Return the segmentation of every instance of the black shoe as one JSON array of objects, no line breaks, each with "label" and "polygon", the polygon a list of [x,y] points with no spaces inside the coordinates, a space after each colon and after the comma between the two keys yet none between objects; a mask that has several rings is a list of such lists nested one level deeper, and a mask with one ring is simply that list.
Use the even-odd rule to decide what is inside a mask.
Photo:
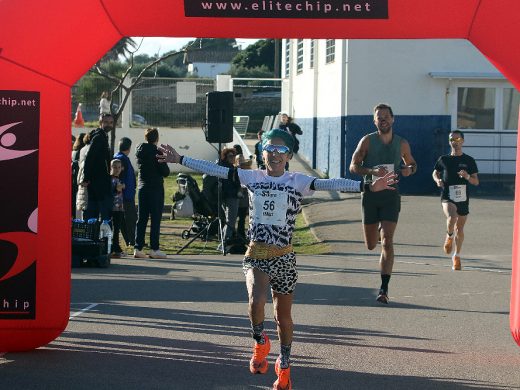
[{"label": "black shoe", "polygon": [[378,295],[376,299],[377,301],[384,304],[388,304],[389,300],[387,293],[384,290],[380,289]]}]

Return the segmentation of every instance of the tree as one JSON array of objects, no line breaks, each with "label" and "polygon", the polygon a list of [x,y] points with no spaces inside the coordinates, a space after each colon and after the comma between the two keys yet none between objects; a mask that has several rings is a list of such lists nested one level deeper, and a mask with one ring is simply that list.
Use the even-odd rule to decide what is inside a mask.
[{"label": "tree", "polygon": [[129,53],[138,46],[136,42],[130,37],[125,37],[120,40],[103,56],[99,62],[102,63],[113,61],[118,61],[120,56],[124,56]]},{"label": "tree", "polygon": [[274,39],[270,39],[266,40],[260,40],[249,46],[244,50],[240,51],[232,60],[232,66],[237,69],[244,68],[255,68],[265,66],[272,74],[274,70],[275,60],[275,44]]},{"label": "tree", "polygon": [[243,66],[232,65],[230,72],[233,77],[250,78],[271,78],[273,74],[272,70],[268,69],[266,65],[257,66],[252,68],[248,68]]},{"label": "tree", "polygon": [[[133,89],[137,87],[145,76],[156,77],[161,76],[157,73],[162,73],[166,76],[168,72],[160,64],[168,59],[175,57],[182,57],[189,46],[178,52],[173,51],[161,56],[135,55],[140,45],[136,45],[134,41],[130,38],[124,38],[111,50],[117,50],[117,57],[122,56],[127,60],[123,63],[119,62],[116,66],[117,61],[109,60],[109,58],[114,58],[115,54],[105,55],[90,71],[110,82],[112,88],[109,88],[111,100],[113,96],[121,96],[121,102],[117,105],[112,105],[111,110],[116,124],[119,119]],[[113,154],[115,147],[116,129],[114,128],[111,133],[110,146]],[[126,79],[131,79],[131,84],[125,85]],[[174,77],[180,76],[176,73]],[[170,73],[167,76],[172,77]]]},{"label": "tree", "polygon": [[[111,97],[121,97],[117,104],[112,104],[111,110],[116,123],[119,119],[127,103],[131,93],[142,81],[143,77],[185,77],[186,73],[185,57],[188,52],[199,50],[211,50],[215,51],[228,50],[239,50],[235,39],[203,38],[198,38],[190,42],[178,51],[171,51],[161,56],[157,55],[151,56],[144,54],[135,55],[141,45],[130,38],[123,38],[98,62],[78,84],[75,92],[81,97],[82,101],[99,101],[99,88],[93,88],[93,84],[101,79],[106,80],[104,90],[109,91]],[[236,68],[238,73],[251,77],[266,77],[272,69],[272,51],[269,47],[273,45],[269,40],[253,44],[255,50],[248,48],[256,62],[237,63]],[[116,129],[111,132],[111,139],[110,144],[113,152],[115,147]],[[126,80],[131,80],[130,84]]]}]

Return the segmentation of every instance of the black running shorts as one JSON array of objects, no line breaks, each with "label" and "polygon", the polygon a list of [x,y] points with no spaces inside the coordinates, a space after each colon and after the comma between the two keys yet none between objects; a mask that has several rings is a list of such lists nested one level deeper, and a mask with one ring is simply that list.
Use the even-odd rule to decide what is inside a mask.
[{"label": "black running shorts", "polygon": [[442,203],[447,202],[453,203],[456,207],[458,216],[465,216],[469,214],[469,201],[467,200],[463,202],[453,202],[452,200],[442,199]]},{"label": "black running shorts", "polygon": [[389,190],[384,190],[379,192],[365,192],[361,194],[362,204],[362,208],[363,224],[374,224],[383,221],[397,222],[401,208],[400,195],[397,191]]}]

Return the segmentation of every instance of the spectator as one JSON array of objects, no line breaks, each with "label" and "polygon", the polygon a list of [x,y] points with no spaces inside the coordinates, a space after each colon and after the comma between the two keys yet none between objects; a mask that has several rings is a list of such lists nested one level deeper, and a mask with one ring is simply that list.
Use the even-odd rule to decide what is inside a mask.
[{"label": "spectator", "polygon": [[77,178],[79,171],[79,163],[80,151],[85,145],[83,140],[86,133],[80,133],[76,139],[74,136],[75,140],[72,149],[71,159],[72,169],[72,206],[71,210],[72,212],[72,217],[74,217],[76,212],[76,198],[78,190],[78,183]]},{"label": "spectator", "polygon": [[86,209],[88,202],[88,192],[87,187],[84,183],[84,170],[85,160],[87,155],[90,148],[90,134],[86,133],[83,137],[83,141],[84,145],[81,149],[79,153],[78,168],[78,172],[76,182],[80,184],[77,185],[77,192],[75,206],[76,208],[77,218],[84,219],[84,215],[83,214]]},{"label": "spectator", "polygon": [[81,185],[87,186],[88,192],[88,204],[84,214],[86,219],[94,218],[98,219],[100,214],[103,221],[109,221],[111,217],[112,202],[111,179],[109,170],[111,158],[110,149],[108,139],[108,134],[114,127],[114,117],[110,114],[103,114],[100,119],[100,127],[94,130],[90,134],[90,149],[85,159],[84,170],[84,177]]},{"label": "spectator", "polygon": [[[236,231],[237,237],[242,239],[245,243],[246,239],[246,224],[245,224],[249,209],[249,198],[247,188],[241,187],[238,196],[238,202],[237,227]],[[235,161],[235,166],[239,168],[246,169],[252,169],[252,159],[244,159],[243,152],[241,146],[237,144],[238,145],[234,145],[234,149],[238,152]]]},{"label": "spectator", "polygon": [[238,144],[234,144],[233,147],[237,153],[235,157],[235,164],[233,165],[240,167],[244,169],[248,169],[252,168],[252,156],[250,156],[246,159],[243,153],[242,147]]},{"label": "spectator", "polygon": [[114,158],[121,160],[122,166],[122,171],[119,177],[124,185],[123,194],[123,202],[124,216],[121,231],[126,244],[128,246],[133,248],[135,245],[135,232],[137,216],[137,212],[135,203],[136,185],[136,178],[135,171],[128,156],[130,152],[132,143],[131,139],[124,137],[119,140],[119,152],[114,155]]},{"label": "spectator", "polygon": [[[223,208],[225,215],[225,224],[223,230],[223,234],[224,244],[231,240],[234,236],[239,204],[238,194],[241,193],[241,187],[239,182],[229,179],[222,179],[221,194],[221,207]],[[218,165],[228,168],[234,168],[235,160],[237,154],[235,148],[226,148],[221,151],[220,161],[219,159]]]},{"label": "spectator", "polygon": [[[162,259],[167,258],[166,254],[159,249],[159,243],[160,227],[164,205],[164,177],[168,176],[170,172],[167,163],[157,161],[157,155],[162,153],[157,148],[159,137],[158,129],[154,128],[148,128],[145,132],[145,138],[147,142],[138,145],[136,153],[139,177],[138,182],[138,217],[136,226],[136,230],[134,252],[134,258],[144,258],[148,257]],[[148,221],[150,217],[150,244],[151,252],[147,256],[143,251],[145,234]]]},{"label": "spectator", "polygon": [[281,117],[281,122],[279,126],[279,128],[280,128],[289,132],[293,137],[295,141],[293,152],[293,153],[297,153],[299,150],[299,141],[296,135],[302,135],[303,133],[300,127],[300,126],[293,122],[293,118],[282,112]]},{"label": "spectator", "polygon": [[258,131],[257,136],[258,142],[255,144],[254,149],[256,160],[257,168],[262,170],[265,169],[265,166],[262,155],[262,136],[264,132],[265,131],[262,130]]},{"label": "spectator", "polygon": [[107,114],[111,114],[110,100],[110,95],[107,91],[103,91],[101,95],[100,101],[99,103],[100,115]]},{"label": "spectator", "polygon": [[111,162],[111,179],[113,199],[112,216],[113,226],[112,249],[111,258],[120,258],[126,256],[126,255],[121,248],[119,242],[119,232],[120,232],[124,216],[123,195],[123,190],[125,186],[120,179],[120,175],[122,171],[122,162],[118,159],[113,159]]}]

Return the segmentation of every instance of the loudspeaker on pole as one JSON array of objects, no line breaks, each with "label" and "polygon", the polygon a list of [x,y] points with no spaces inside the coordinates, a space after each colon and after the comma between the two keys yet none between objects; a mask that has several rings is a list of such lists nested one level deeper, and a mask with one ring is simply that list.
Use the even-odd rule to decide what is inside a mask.
[{"label": "loudspeaker on pole", "polygon": [[233,141],[233,92],[227,91],[213,91],[206,94],[207,99],[206,104],[206,118],[207,122],[206,131],[206,141],[212,143],[227,143]]}]

